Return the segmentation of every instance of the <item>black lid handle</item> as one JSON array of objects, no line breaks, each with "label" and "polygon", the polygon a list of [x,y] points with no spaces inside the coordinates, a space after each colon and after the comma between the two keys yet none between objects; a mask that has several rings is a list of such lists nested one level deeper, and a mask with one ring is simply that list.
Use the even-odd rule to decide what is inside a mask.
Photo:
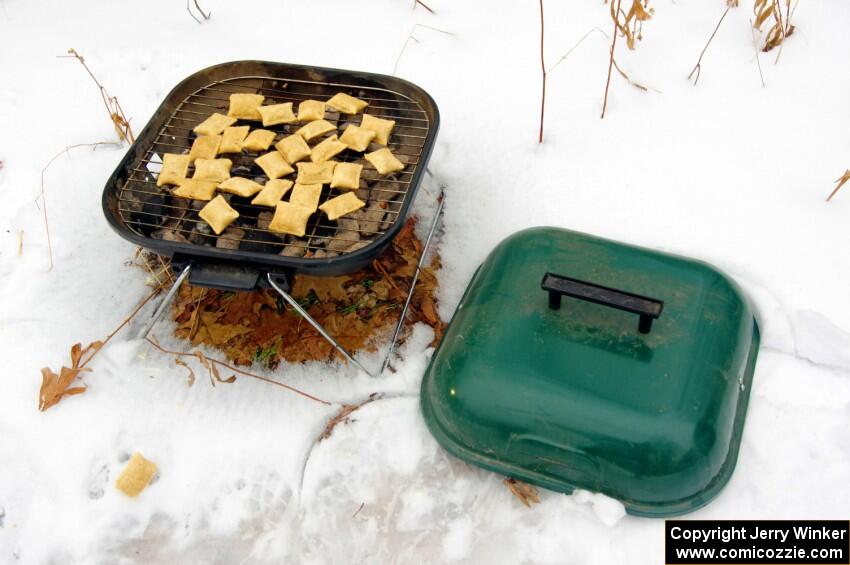
[{"label": "black lid handle", "polygon": [[658,318],[662,313],[664,302],[659,300],[560,275],[547,272],[541,282],[541,288],[549,293],[549,309],[560,310],[561,299],[563,295],[629,312],[639,315],[638,332],[645,334],[650,332],[653,320]]}]

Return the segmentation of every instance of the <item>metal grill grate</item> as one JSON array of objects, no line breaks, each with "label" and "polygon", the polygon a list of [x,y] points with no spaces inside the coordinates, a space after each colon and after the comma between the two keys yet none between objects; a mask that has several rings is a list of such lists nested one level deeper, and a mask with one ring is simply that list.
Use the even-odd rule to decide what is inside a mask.
[{"label": "metal grill grate", "polygon": [[[127,180],[118,189],[118,211],[126,226],[139,236],[148,237],[157,230],[166,229],[193,242],[202,241],[202,245],[215,245],[213,237],[205,228],[205,222],[198,217],[198,206],[169,197],[169,188],[155,186],[163,153],[188,153],[194,139],[193,128],[214,112],[227,113],[230,94],[244,92],[258,93],[265,96],[265,104],[293,102],[295,106],[304,99],[326,100],[338,92],[344,92],[368,102],[367,113],[396,122],[388,147],[406,164],[405,170],[382,178],[372,167],[365,166],[361,176],[368,186],[356,192],[369,205],[381,206],[385,213],[381,221],[360,221],[355,230],[349,223],[329,221],[324,214],[317,212],[311,217],[304,237],[284,236],[263,227],[259,216],[264,212],[274,212],[271,208],[250,204],[250,198],[231,197],[230,204],[241,216],[231,226],[243,230],[245,236],[237,237],[225,231],[217,239],[232,241],[247,250],[278,254],[285,250],[307,257],[324,250],[327,254],[330,242],[353,242],[344,233],[356,231],[363,241],[380,237],[399,219],[432,125],[425,110],[417,101],[393,90],[357,85],[263,76],[244,76],[220,80],[196,90],[180,102],[139,159],[129,165]],[[261,169],[252,164],[259,153],[221,154],[233,161],[231,174],[262,182],[267,180]],[[271,130],[278,134],[269,151],[280,138],[295,132],[303,123],[263,127],[260,122],[243,122],[253,127]],[[347,123],[359,123],[360,117],[341,114],[335,120],[332,113],[327,119],[342,131]],[[338,161],[356,161],[362,155],[346,150],[334,159]],[[320,203],[340,194],[325,185]],[[340,248],[333,253],[344,254],[349,251]]]}]

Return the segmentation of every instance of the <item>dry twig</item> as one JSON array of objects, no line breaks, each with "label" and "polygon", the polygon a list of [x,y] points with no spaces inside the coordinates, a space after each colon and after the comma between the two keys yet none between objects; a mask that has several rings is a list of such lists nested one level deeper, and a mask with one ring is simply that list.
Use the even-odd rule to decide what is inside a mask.
[{"label": "dry twig", "polygon": [[[609,54],[609,66],[607,75],[601,119],[605,119],[604,118],[607,107],[607,102],[611,76],[613,68],[614,56],[614,50],[615,50],[618,33],[618,25],[617,16],[614,16],[614,25],[612,41]],[[619,14],[621,10],[621,0],[617,0],[617,14]],[[611,3],[613,9],[613,0],[611,0],[612,4]]]},{"label": "dry twig", "polygon": [[759,51],[757,43],[757,39],[755,34],[755,30],[752,19],[750,19],[750,29],[753,40],[753,44],[757,66],[759,73],[762,86],[765,88],[765,82],[763,76],[762,69],[760,63]]},{"label": "dry twig", "polygon": [[39,401],[38,406],[40,411],[44,411],[58,403],[66,396],[84,393],[86,385],[75,387],[70,386],[77,378],[81,372],[89,370],[85,367],[105,345],[123,328],[130,322],[133,318],[159,291],[154,290],[124,319],[118,327],[109,334],[104,340],[92,342],[84,348],[78,343],[71,347],[71,367],[62,366],[58,375],[47,367],[42,368],[42,384],[39,391]]},{"label": "dry twig", "polygon": [[99,146],[107,145],[120,146],[118,142],[96,142],[92,143],[84,143],[67,146],[63,150],[52,157],[41,170],[40,183],[40,191],[35,200],[36,204],[40,198],[42,202],[42,209],[45,227],[49,257],[49,264],[48,271],[52,270],[53,264],[52,246],[49,225],[44,182],[45,173],[55,160],[64,154],[68,154],[72,149],[83,147],[92,147],[93,152]]},{"label": "dry twig", "polygon": [[420,5],[433,15],[435,13],[433,9],[432,9],[426,4],[421,0],[414,0],[413,9],[415,10],[417,4]]},{"label": "dry twig", "polygon": [[135,140],[130,124],[116,96],[111,96],[106,89],[98,80],[87,65],[84,58],[74,49],[70,48],[68,51],[69,55],[59,56],[61,58],[75,58],[81,63],[96,85],[99,89],[106,110],[119,138],[122,142],[126,140],[133,144]]},{"label": "dry twig", "polygon": [[635,50],[636,41],[642,40],[642,22],[649,20],[654,12],[652,8],[647,8],[648,0],[634,0],[627,14],[621,8],[622,0],[618,0],[615,7],[614,0],[610,1],[610,16],[614,25],[612,41],[609,54],[609,65],[606,82],[601,118],[604,119],[606,109],[612,71],[616,67],[618,71],[628,82],[642,90],[648,89],[632,81],[619,67],[615,61],[615,52],[617,36],[622,34],[626,41],[628,49]]},{"label": "dry twig", "polygon": [[351,413],[357,410],[363,406],[377,400],[381,399],[384,395],[377,393],[372,393],[367,399],[357,404],[344,404],[338,413],[330,419],[322,433],[318,438],[317,443],[329,438],[332,434],[336,426],[342,423],[344,424],[349,422]]},{"label": "dry twig", "polygon": [[[147,337],[146,340],[157,349],[163,353],[178,357],[194,357],[204,364],[204,360],[209,364],[205,367],[219,366],[239,374],[269,383],[286,389],[305,397],[325,405],[331,405],[331,403],[323,400],[286,384],[242,370],[221,361],[204,356],[200,351],[192,352],[181,352],[169,350],[163,347],[154,339]],[[221,381],[219,377],[220,382],[226,382],[231,379]]]},{"label": "dry twig", "polygon": [[696,76],[694,79],[694,85],[695,87],[700,76],[701,68],[701,61],[710,44],[731,7],[728,4],[726,10],[724,11],[715,28],[704,47],[694,68],[688,76],[689,81],[696,72]]},{"label": "dry twig", "polygon": [[545,66],[544,53],[544,15],[543,0],[539,0],[540,18],[540,55],[542,75],[542,87],[541,102],[540,119],[538,143],[542,143],[543,139],[544,116],[545,104],[546,87],[547,71]]},{"label": "dry twig", "polygon": [[847,169],[844,174],[835,181],[838,184],[828,197],[827,202],[831,201],[831,200],[842,187],[846,183],[850,180],[850,169]]},{"label": "dry twig", "polygon": [[560,65],[577,47],[581,45],[586,38],[593,32],[597,32],[603,36],[607,39],[609,39],[609,35],[599,28],[595,27],[590,30],[583,36],[563,55],[558,59],[558,61],[547,70],[547,73],[552,73],[554,69]]},{"label": "dry twig", "polygon": [[452,32],[447,31],[423,24],[417,24],[412,25],[411,31],[401,49],[394,64],[392,75],[395,76],[400,60],[404,53],[411,39],[419,44],[419,40],[414,37],[413,35],[417,28],[424,28],[441,33],[446,35],[453,36]]},{"label": "dry twig", "polygon": [[186,9],[189,14],[198,24],[202,24],[203,22],[195,16],[190,7],[190,2],[193,2],[195,7],[202,17],[204,21],[209,20],[211,16],[211,12],[207,14],[202,9],[199,4],[198,0],[187,0],[186,5]]}]

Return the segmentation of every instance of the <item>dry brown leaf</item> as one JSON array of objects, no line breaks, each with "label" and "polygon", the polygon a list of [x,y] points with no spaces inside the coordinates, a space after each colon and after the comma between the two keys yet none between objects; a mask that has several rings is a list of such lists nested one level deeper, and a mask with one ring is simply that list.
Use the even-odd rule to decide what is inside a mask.
[{"label": "dry brown leaf", "polygon": [[538,489],[532,485],[507,477],[503,481],[513,495],[519,499],[525,506],[530,508],[532,503],[536,504],[540,502]]},{"label": "dry brown leaf", "polygon": [[347,292],[343,285],[347,282],[351,280],[349,276],[327,277],[299,276],[296,280],[292,290],[292,296],[296,298],[305,298],[309,295],[310,291],[314,292],[321,302],[328,302],[334,300],[345,300],[347,297]]},{"label": "dry brown leaf", "polygon": [[89,369],[71,368],[63,366],[60,370],[59,376],[47,367],[41,369],[43,379],[39,396],[39,410],[44,411],[58,403],[64,397],[83,393],[86,389],[86,386],[70,387],[71,384],[80,372]]},{"label": "dry brown leaf", "polygon": [[[236,293],[212,290],[201,296],[197,289],[185,285],[179,290],[172,307],[172,316],[176,322],[175,335],[220,350],[235,364],[245,366],[256,362],[273,369],[283,360],[294,363],[331,360],[339,356],[331,345],[308,323],[275,294],[267,290]],[[387,339],[398,318],[423,247],[414,234],[415,222],[411,219],[406,222],[391,244],[371,266],[341,277],[308,277],[294,275],[292,296],[349,351],[373,350]],[[433,326],[436,344],[445,326],[436,313],[437,277],[433,274],[439,267],[439,258],[434,256],[430,265],[422,269],[407,319],[410,324],[421,321]],[[430,305],[421,306],[429,298]]]},{"label": "dry brown leaf", "polygon": [[175,364],[183,367],[187,370],[188,374],[188,386],[192,386],[195,381],[195,376],[194,372],[191,367],[179,358],[175,358]]}]

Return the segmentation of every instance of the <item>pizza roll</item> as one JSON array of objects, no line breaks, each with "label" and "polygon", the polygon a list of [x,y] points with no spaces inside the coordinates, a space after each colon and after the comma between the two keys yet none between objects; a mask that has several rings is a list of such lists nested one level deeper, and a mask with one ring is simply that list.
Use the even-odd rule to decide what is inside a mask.
[{"label": "pizza roll", "polygon": [[263,151],[267,150],[274,140],[276,133],[270,130],[256,129],[249,133],[242,146],[243,150],[254,152]]},{"label": "pizza roll", "polygon": [[276,232],[290,234],[299,237],[305,236],[307,222],[314,211],[290,202],[278,202],[275,207],[275,212],[273,218],[269,224],[269,230]]},{"label": "pizza roll", "polygon": [[214,113],[192,130],[199,135],[216,135],[221,134],[224,129],[236,123],[237,119],[233,117],[226,116],[219,113]]},{"label": "pizza roll", "polygon": [[218,185],[218,189],[224,192],[230,193],[242,197],[249,197],[255,195],[263,189],[263,186],[250,179],[239,177],[231,177]]},{"label": "pizza roll", "polygon": [[300,184],[296,182],[289,199],[290,204],[295,204],[314,211],[317,209],[322,190],[322,184]]},{"label": "pizza roll", "polygon": [[361,170],[363,165],[355,163],[349,163],[339,163],[335,166],[330,186],[331,188],[355,190],[359,188]]},{"label": "pizza roll", "polygon": [[276,179],[294,172],[294,169],[286,161],[280,153],[276,151],[272,151],[261,156],[255,159],[255,164],[259,166],[264,172],[269,180]]},{"label": "pizza roll", "polygon": [[230,170],[233,162],[230,159],[222,158],[220,159],[197,159],[195,162],[195,171],[192,178],[198,180],[205,180],[217,182],[222,182],[230,177]]},{"label": "pizza roll", "polygon": [[177,197],[186,198],[203,201],[207,201],[211,200],[216,191],[217,183],[213,181],[190,179],[184,179],[176,189],[172,191],[172,195]]},{"label": "pizza roll", "polygon": [[319,208],[326,214],[329,220],[335,220],[344,215],[355,211],[365,206],[365,202],[361,201],[354,192],[348,192],[344,194],[331,199],[322,204]]},{"label": "pizza roll", "polygon": [[375,131],[354,125],[349,125],[340,137],[340,141],[350,149],[361,152],[365,150],[376,135]]},{"label": "pizza roll", "polygon": [[337,163],[333,161],[326,161],[319,163],[297,163],[298,173],[296,182],[303,184],[325,184],[331,182],[333,175],[333,171]]},{"label": "pizza roll", "polygon": [[201,209],[198,214],[202,219],[206,221],[217,235],[221,234],[229,225],[239,217],[239,213],[230,206],[223,196],[218,195]]},{"label": "pizza roll", "polygon": [[184,155],[167,153],[163,155],[163,163],[157,179],[157,186],[161,186],[167,184],[177,185],[185,179],[191,159],[189,154]]},{"label": "pizza roll", "polygon": [[130,497],[135,497],[148,485],[155,475],[157,471],[157,467],[155,463],[146,459],[141,453],[133,453],[126,466],[116,480],[116,488],[125,494]]},{"label": "pizza roll", "polygon": [[361,123],[360,127],[375,132],[375,136],[374,141],[379,144],[383,145],[387,145],[392,130],[395,124],[395,120],[389,120],[376,117],[368,114],[364,114]]},{"label": "pizza roll", "polygon": [[284,195],[293,185],[292,181],[284,179],[273,179],[268,181],[256,197],[251,202],[251,204],[270,207],[275,207]]},{"label": "pizza roll", "polygon": [[334,135],[325,139],[320,143],[313,147],[310,157],[311,161],[317,163],[327,161],[347,148],[345,144],[340,142],[336,135]]},{"label": "pizza roll", "polygon": [[332,108],[346,114],[357,114],[369,105],[364,101],[344,93],[341,92],[336,94],[325,103]]},{"label": "pizza roll", "polygon": [[292,109],[293,105],[291,101],[286,103],[262,106],[257,108],[262,118],[263,126],[269,126],[281,124],[285,124],[295,122],[297,118]]},{"label": "pizza roll", "polygon": [[275,145],[276,149],[282,154],[288,163],[293,164],[309,156],[312,150],[300,135],[294,134],[283,138]]},{"label": "pizza roll", "polygon": [[325,113],[325,103],[315,100],[305,100],[299,103],[297,121],[306,121],[323,120]]},{"label": "pizza roll", "polygon": [[405,167],[404,163],[397,159],[388,148],[382,148],[378,150],[364,155],[364,158],[376,168],[380,175],[384,175],[403,170]]},{"label": "pizza roll", "polygon": [[194,141],[189,154],[191,163],[198,159],[214,159],[218,153],[218,149],[222,139],[222,135],[204,135],[196,138]]},{"label": "pizza roll", "polygon": [[311,121],[311,122],[297,130],[296,133],[302,136],[305,141],[310,141],[315,138],[336,129],[334,125],[327,121],[322,119]]},{"label": "pizza roll", "polygon": [[247,120],[263,120],[258,108],[262,105],[265,97],[259,94],[239,93],[230,94],[230,104],[227,116]]},{"label": "pizza roll", "polygon": [[239,126],[237,127],[228,127],[224,129],[221,135],[222,139],[218,151],[219,154],[226,153],[240,153],[242,150],[244,141],[250,130],[250,126]]}]

